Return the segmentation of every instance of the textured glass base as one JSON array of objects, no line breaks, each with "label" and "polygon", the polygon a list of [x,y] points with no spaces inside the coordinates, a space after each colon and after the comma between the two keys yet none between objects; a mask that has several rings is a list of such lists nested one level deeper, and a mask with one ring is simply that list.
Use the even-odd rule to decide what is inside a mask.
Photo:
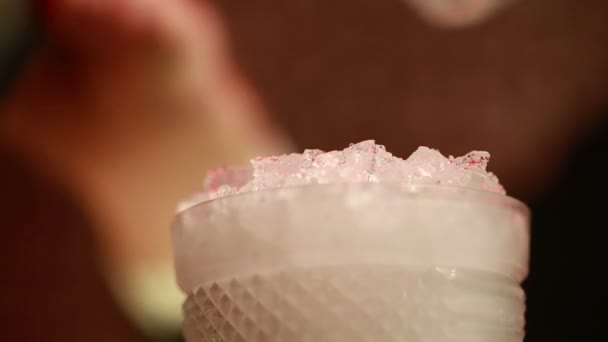
[{"label": "textured glass base", "polygon": [[523,291],[516,283],[502,277],[486,273],[440,267],[424,270],[395,266],[345,266],[293,270],[242,277],[206,284],[190,294],[184,306],[184,333],[188,342],[305,342],[390,342],[394,341],[415,342],[522,342],[523,336],[525,301]]}]

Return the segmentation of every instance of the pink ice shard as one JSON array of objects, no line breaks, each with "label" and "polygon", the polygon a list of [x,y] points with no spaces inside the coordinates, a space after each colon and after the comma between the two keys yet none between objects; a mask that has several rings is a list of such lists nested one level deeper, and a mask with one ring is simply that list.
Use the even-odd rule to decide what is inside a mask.
[{"label": "pink ice shard", "polygon": [[[251,167],[231,168],[220,168],[209,173],[205,182],[205,193],[198,196],[197,201],[216,198],[239,193],[307,184],[354,183],[369,182],[373,183],[386,182],[436,184],[465,187],[505,194],[505,190],[500,184],[496,176],[486,170],[490,157],[489,153],[481,151],[473,151],[461,157],[443,156],[439,151],[425,147],[420,147],[405,160],[394,156],[381,145],[377,145],[373,139],[352,145],[341,151],[326,152],[319,150],[306,150],[301,154],[294,154],[256,158],[251,161]],[[189,206],[186,202],[182,206]]]}]

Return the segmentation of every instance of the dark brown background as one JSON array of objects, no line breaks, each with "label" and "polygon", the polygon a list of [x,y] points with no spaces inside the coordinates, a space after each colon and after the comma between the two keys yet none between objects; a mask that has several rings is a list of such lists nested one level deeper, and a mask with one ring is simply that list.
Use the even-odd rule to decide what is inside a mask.
[{"label": "dark brown background", "polygon": [[473,149],[486,149],[494,155],[491,166],[514,196],[529,198],[542,189],[578,139],[597,119],[598,112],[607,103],[608,83],[608,2],[600,0],[522,0],[483,25],[457,30],[446,30],[432,27],[421,21],[401,0],[324,0],[260,1],[216,0],[226,17],[239,61],[262,95],[270,110],[294,138],[299,147],[341,148],[352,142],[374,138],[398,155],[406,156],[421,144],[435,147],[447,154],[461,154]]}]

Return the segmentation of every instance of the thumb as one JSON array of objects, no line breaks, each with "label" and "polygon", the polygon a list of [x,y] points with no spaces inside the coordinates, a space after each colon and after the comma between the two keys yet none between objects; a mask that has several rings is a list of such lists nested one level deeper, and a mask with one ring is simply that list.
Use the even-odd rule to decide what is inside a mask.
[{"label": "thumb", "polygon": [[[51,41],[73,53],[80,54],[90,58],[104,59],[125,55],[139,55],[148,60],[158,55],[177,54],[182,51],[203,45],[209,50],[219,49],[224,37],[219,37],[222,31],[211,12],[206,10],[205,2],[185,0],[43,0],[42,5]],[[204,31],[204,37],[200,36]]]}]

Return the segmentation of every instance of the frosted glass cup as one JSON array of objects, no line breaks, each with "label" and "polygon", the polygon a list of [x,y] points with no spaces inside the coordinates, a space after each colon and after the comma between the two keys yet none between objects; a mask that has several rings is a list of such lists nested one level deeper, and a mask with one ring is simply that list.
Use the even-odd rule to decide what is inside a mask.
[{"label": "frosted glass cup", "polygon": [[488,192],[447,186],[384,184],[335,184],[286,188],[234,195],[194,205],[178,213],[173,230],[178,283],[188,297],[184,305],[184,332],[188,342],[216,341],[245,342],[343,342],[347,341],[386,342],[522,342],[524,334],[525,295],[520,285],[528,272],[529,214],[525,205],[510,197]]}]

